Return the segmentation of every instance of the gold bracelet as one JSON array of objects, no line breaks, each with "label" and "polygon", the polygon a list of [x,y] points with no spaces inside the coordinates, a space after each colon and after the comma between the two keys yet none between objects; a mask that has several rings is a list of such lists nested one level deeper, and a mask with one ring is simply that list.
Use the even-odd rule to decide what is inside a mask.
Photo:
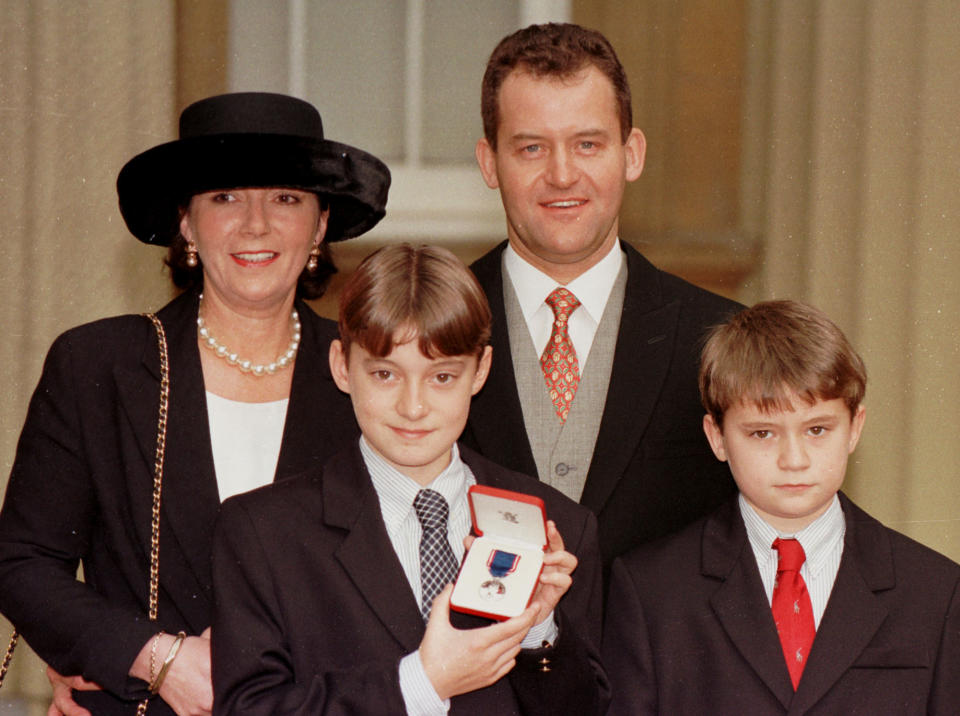
[{"label": "gold bracelet", "polygon": [[151,684],[155,679],[156,668],[155,664],[156,660],[156,654],[160,638],[166,633],[162,630],[154,636],[150,652],[150,668],[149,672]]},{"label": "gold bracelet", "polygon": [[158,674],[149,687],[150,693],[154,695],[158,693],[165,678],[174,660],[178,653],[182,643],[186,637],[186,633],[180,630],[164,661]]}]

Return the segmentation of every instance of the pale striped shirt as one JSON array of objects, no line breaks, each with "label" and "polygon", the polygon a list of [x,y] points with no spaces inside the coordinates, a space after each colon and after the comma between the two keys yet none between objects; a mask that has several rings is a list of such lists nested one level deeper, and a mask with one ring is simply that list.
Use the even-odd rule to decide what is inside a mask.
[{"label": "pale striped shirt", "polygon": [[752,550],[756,559],[768,603],[772,603],[772,596],[777,572],[778,552],[771,546],[776,538],[796,538],[803,548],[806,558],[800,572],[809,593],[816,627],[818,628],[829,599],[838,571],[843,551],[845,531],[844,515],[838,499],[835,494],[828,509],[813,522],[795,534],[781,533],[764,521],[740,494],[739,506]]}]

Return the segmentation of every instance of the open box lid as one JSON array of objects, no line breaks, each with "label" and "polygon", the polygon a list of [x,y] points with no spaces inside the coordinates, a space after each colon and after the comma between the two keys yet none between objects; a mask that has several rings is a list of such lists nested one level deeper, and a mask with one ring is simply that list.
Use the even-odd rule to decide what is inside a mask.
[{"label": "open box lid", "polygon": [[511,541],[516,541],[546,549],[547,544],[545,507],[541,499],[530,495],[482,485],[472,485],[469,490],[469,498],[474,529],[478,536],[484,536]]}]

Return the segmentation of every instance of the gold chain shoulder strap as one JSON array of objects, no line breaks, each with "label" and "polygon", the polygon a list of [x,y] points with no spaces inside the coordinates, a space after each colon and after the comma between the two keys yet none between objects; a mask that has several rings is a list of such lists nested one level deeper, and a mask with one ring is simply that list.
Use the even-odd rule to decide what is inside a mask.
[{"label": "gold chain shoulder strap", "polygon": [[[156,329],[159,347],[161,379],[157,437],[155,455],[151,524],[151,542],[149,590],[149,619],[156,622],[158,611],[159,554],[159,531],[162,482],[169,397],[169,364],[166,338],[163,326],[155,314],[142,314],[151,321]],[[0,668],[0,686],[1,688],[19,638],[19,632],[14,628]],[[144,699],[138,706],[137,712],[138,716],[143,716],[148,706],[148,699]]]},{"label": "gold chain shoulder strap", "polygon": [[[159,552],[159,537],[162,484],[169,399],[169,364],[166,338],[163,325],[154,313],[142,314],[151,321],[156,329],[159,347],[161,377],[157,435],[155,455],[151,521],[151,540],[149,594],[149,619],[156,622],[158,615]],[[149,697],[138,703],[137,716],[144,716],[149,704]]]},{"label": "gold chain shoulder strap", "polygon": [[14,629],[10,638],[2,664],[0,664],[0,688],[2,688],[3,681],[9,667],[19,636],[18,631]]}]

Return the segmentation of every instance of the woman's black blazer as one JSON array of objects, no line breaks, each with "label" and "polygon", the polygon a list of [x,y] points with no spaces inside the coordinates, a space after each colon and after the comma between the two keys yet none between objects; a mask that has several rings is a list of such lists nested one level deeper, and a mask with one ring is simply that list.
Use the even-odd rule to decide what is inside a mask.
[{"label": "woman's black blazer", "polygon": [[[153,469],[157,430],[160,371],[156,331],[145,317],[129,315],[102,320],[64,332],[53,344],[28,410],[0,516],[0,609],[41,657],[62,674],[79,674],[102,685],[108,693],[77,693],[76,699],[96,714],[133,713],[136,699],[145,696],[144,682],[126,676],[131,663],[154,632],[199,634],[209,625],[212,604],[210,562],[212,532],[219,506],[196,329],[198,293],[189,291],[159,311],[169,345],[171,391],[161,510],[159,624],[148,622],[148,580]],[[328,346],[336,334],[336,326],[298,301],[302,332],[275,480],[324,464],[326,459],[358,434],[349,399],[337,389],[328,370]],[[171,713],[163,703],[151,704],[150,713]],[[84,581],[77,580],[77,564],[82,564]]]}]

